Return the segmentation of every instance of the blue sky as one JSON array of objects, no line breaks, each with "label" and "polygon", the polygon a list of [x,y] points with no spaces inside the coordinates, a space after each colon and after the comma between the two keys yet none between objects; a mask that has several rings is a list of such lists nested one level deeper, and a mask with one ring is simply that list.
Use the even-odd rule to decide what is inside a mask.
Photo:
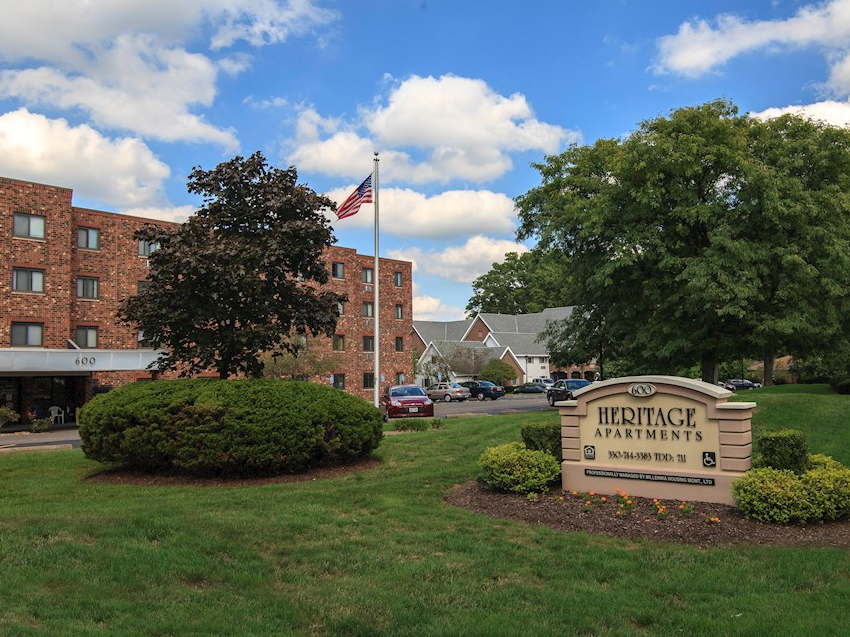
[{"label": "blue sky", "polygon": [[[767,116],[791,109],[844,127],[850,120],[850,0],[809,4],[784,0],[747,2],[500,0],[93,0],[82,2],[30,0],[5,7],[0,30],[0,175],[73,188],[75,206],[182,221],[199,203],[186,190],[187,175],[195,165],[209,170],[222,161],[259,150],[275,165],[297,167],[301,181],[340,202],[373,170],[373,152],[380,152],[380,255],[414,262],[414,319],[451,320],[461,318],[471,294],[471,282],[510,252],[529,248],[515,243],[516,216],[512,200],[540,182],[531,164],[574,144],[628,135],[640,121],[721,97],[732,100],[742,111]],[[373,254],[372,205],[333,225],[339,244]]]}]

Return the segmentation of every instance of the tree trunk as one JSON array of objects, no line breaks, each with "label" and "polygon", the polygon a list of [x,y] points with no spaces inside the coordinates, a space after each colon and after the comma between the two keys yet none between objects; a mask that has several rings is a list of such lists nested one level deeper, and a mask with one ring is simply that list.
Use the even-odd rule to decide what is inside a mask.
[{"label": "tree trunk", "polygon": [[716,385],[718,381],[718,370],[715,350],[703,352],[701,359],[701,377],[703,381],[711,384]]},{"label": "tree trunk", "polygon": [[765,351],[763,362],[763,386],[773,386],[774,382],[773,378],[774,372],[774,353],[772,349]]}]

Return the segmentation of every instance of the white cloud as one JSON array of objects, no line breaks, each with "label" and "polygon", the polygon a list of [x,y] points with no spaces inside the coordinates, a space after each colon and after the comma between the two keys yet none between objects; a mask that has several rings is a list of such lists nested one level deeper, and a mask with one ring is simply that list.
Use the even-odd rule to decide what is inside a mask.
[{"label": "white cloud", "polygon": [[[746,21],[734,15],[722,15],[716,18],[714,26],[701,19],[683,23],[676,34],[662,37],[658,40],[659,60],[656,70],[660,72],[673,72],[689,77],[697,77],[721,66],[737,55],[771,46],[788,48],[818,45],[824,48],[831,64],[844,60],[846,51],[850,44],[850,0],[833,0],[820,5],[803,7],[792,17],[784,20]],[[845,95],[850,91],[847,74],[839,71],[831,77],[831,88]]]},{"label": "white cloud", "polygon": [[836,126],[843,127],[850,127],[850,102],[825,101],[803,106],[789,106],[781,108],[770,108],[763,111],[750,114],[756,117],[767,119],[778,117],[788,113],[802,116]]},{"label": "white cloud", "polygon": [[450,321],[463,319],[465,314],[465,309],[459,306],[450,305],[445,303],[440,299],[436,297],[420,294],[415,289],[412,301],[413,305],[413,316],[414,320],[432,321]]},{"label": "white cloud", "polygon": [[0,23],[0,57],[9,60],[36,59],[77,66],[89,55],[90,50],[123,34],[132,33],[156,34],[165,42],[178,43],[191,34],[198,35],[204,25],[211,25],[214,33],[209,44],[214,48],[228,47],[239,40],[258,46],[280,42],[292,35],[304,34],[319,26],[335,21],[338,17],[337,13],[318,7],[314,0],[127,0],[60,2],[53,0],[28,0],[24,2],[9,2],[3,8],[3,19]]},{"label": "white cloud", "polygon": [[[107,139],[87,125],[72,127],[64,120],[54,120],[20,109],[0,116],[0,174],[11,177],[73,188],[76,194],[117,206],[142,206],[155,204],[163,200],[163,181],[171,175],[169,167],[157,159],[144,143],[134,138]],[[58,184],[54,183],[55,174],[61,174],[68,183]]]},{"label": "white cloud", "polygon": [[181,223],[187,220],[197,209],[192,206],[178,206],[174,207],[152,207],[130,208],[120,210],[120,214],[149,219],[159,220],[177,223]]},{"label": "white cloud", "polygon": [[412,262],[414,271],[425,271],[429,274],[457,283],[468,284],[491,269],[493,264],[503,262],[507,253],[512,252],[523,253],[528,250],[525,246],[506,240],[501,240],[479,235],[470,238],[462,245],[449,247],[440,251],[428,251],[415,247],[390,251],[389,257]]},{"label": "white cloud", "polygon": [[44,67],[0,73],[0,95],[15,97],[29,104],[43,104],[64,110],[79,108],[87,111],[97,126],[108,129],[129,130],[146,137],[172,141],[214,142],[232,151],[238,149],[238,143],[233,133],[205,123],[202,118],[189,112],[188,108],[193,105],[209,106],[215,97],[216,68],[211,61],[202,55],[190,54],[179,48],[166,49],[151,36],[120,36],[108,49],[98,50],[96,58],[80,74],[68,75],[52,68]]},{"label": "white cloud", "polygon": [[[512,234],[516,228],[515,217],[516,213],[513,201],[504,194],[483,190],[479,191],[453,190],[429,197],[409,189],[381,188],[379,195],[380,232],[405,237],[443,239],[455,237],[464,237],[479,233],[485,228],[489,234]],[[334,214],[327,214],[335,227],[351,226],[364,228],[374,226],[374,206],[366,203],[356,215],[338,221]],[[327,195],[338,204],[344,201],[353,191],[357,184],[330,191]]]},{"label": "white cloud", "polygon": [[0,60],[22,66],[0,73],[0,97],[13,97],[31,109],[43,105],[62,110],[81,110],[89,114],[93,124],[103,129],[119,130],[161,140],[215,143],[232,152],[239,146],[234,132],[207,122],[191,110],[213,104],[218,73],[239,74],[250,62],[243,53],[213,61],[208,55],[187,51],[186,35],[198,37],[209,26],[214,32],[209,45],[216,50],[242,40],[254,47],[279,42],[294,34],[302,34],[336,19],[337,14],[317,7],[313,0],[179,0],[114,0],[110,2],[55,2],[51,0],[30,0],[5,6],[0,28]]},{"label": "white cloud", "polygon": [[[581,140],[579,133],[537,120],[525,97],[519,94],[505,97],[495,92],[481,80],[446,75],[438,78],[413,76],[399,84],[389,94],[386,105],[363,110],[357,123],[321,117],[314,109],[304,109],[299,115],[295,139],[288,160],[303,169],[334,175],[351,177],[362,171],[362,157],[381,149],[382,177],[388,181],[403,180],[414,183],[443,182],[459,179],[481,182],[498,178],[513,168],[510,153],[535,150],[553,154],[567,143]],[[360,130],[368,131],[368,136],[361,134]]]}]

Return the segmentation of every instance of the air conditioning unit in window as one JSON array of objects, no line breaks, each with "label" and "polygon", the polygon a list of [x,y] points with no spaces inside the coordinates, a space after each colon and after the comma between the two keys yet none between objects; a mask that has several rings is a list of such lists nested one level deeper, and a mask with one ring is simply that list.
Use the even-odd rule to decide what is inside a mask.
[{"label": "air conditioning unit in window", "polygon": [[364,291],[367,292],[372,292],[373,290],[373,285],[369,284],[365,284],[364,287]]},{"label": "air conditioning unit in window", "polygon": [[373,359],[373,354],[371,353],[366,353],[365,356],[366,361],[372,361]]}]

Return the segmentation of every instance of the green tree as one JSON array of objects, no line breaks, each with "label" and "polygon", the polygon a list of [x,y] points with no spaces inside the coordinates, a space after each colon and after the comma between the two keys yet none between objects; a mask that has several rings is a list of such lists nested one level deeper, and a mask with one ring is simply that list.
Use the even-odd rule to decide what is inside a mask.
[{"label": "green tree", "polygon": [[480,377],[499,385],[504,385],[513,380],[517,377],[517,372],[512,366],[500,360],[493,358],[488,361],[481,370]]},{"label": "green tree", "polygon": [[294,379],[307,380],[315,376],[326,375],[340,368],[343,364],[342,356],[330,350],[327,339],[321,339],[305,335],[301,335],[292,341],[293,351],[279,352],[275,354],[266,353],[261,356],[263,364],[263,374],[264,378],[281,379]]},{"label": "green tree", "polygon": [[473,295],[466,307],[467,315],[472,316],[478,313],[524,314],[540,312],[551,307],[559,307],[572,304],[570,275],[562,255],[544,254],[541,250],[535,249],[524,253],[507,253],[504,263],[493,263],[491,270],[475,279],[473,283]]},{"label": "green tree", "polygon": [[536,238],[541,250],[561,252],[571,263],[578,306],[560,334],[573,336],[572,347],[581,354],[605,350],[636,371],[670,373],[698,359],[703,379],[716,382],[718,361],[739,359],[755,349],[773,353],[821,341],[810,336],[817,331],[835,337],[846,324],[848,249],[850,132],[788,116],[780,123],[739,116],[733,104],[720,100],[644,122],[625,140],[602,139],[591,146],[574,147],[537,165],[543,183],[517,199],[520,215],[519,239]]},{"label": "green tree", "polygon": [[137,239],[159,246],[150,256],[149,286],[122,304],[119,318],[143,331],[146,339],[164,351],[157,362],[159,369],[177,369],[183,376],[215,368],[222,379],[241,372],[252,377],[262,376],[264,352],[296,352],[291,340],[307,334],[332,336],[338,318],[337,303],[347,298],[321,288],[329,278],[321,252],[335,240],[322,210],[335,208],[333,202],[298,183],[296,170],[270,167],[259,151],[247,158],[237,157],[209,171],[194,168],[187,183],[189,191],[202,196],[203,206],[177,230],[148,225],[137,232]]}]

